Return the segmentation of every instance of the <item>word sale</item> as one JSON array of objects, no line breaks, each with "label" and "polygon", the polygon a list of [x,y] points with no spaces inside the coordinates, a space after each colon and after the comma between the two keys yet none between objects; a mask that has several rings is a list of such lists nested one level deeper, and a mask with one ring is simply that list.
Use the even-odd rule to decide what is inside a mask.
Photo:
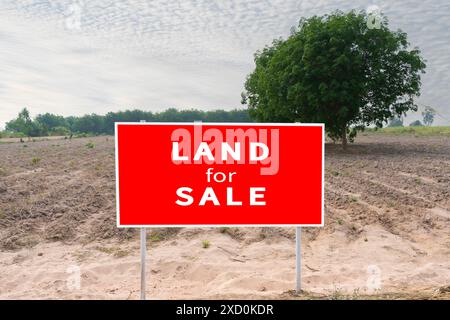
[{"label": "word sale", "polygon": [[[265,191],[265,187],[250,187],[249,194],[249,206],[264,206],[266,202],[262,200],[264,196],[263,192]],[[175,200],[177,205],[184,206],[188,206],[194,203],[194,198],[190,194],[193,190],[188,187],[181,187],[177,189],[177,196],[182,199]],[[208,201],[212,203],[217,206],[221,205],[221,204],[212,187],[206,187],[204,192],[198,204],[200,206],[204,206]],[[233,188],[229,186],[226,190],[226,206],[242,206],[244,202],[233,199]]]}]

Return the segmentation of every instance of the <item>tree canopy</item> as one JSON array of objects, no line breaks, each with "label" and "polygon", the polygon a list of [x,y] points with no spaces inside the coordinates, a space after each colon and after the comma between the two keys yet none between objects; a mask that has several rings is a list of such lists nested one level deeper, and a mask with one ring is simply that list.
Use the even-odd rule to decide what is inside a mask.
[{"label": "tree canopy", "polygon": [[66,117],[49,113],[41,114],[37,115],[34,119],[31,119],[28,109],[24,108],[18,115],[18,117],[6,123],[6,131],[21,133],[27,136],[66,135],[70,133],[109,134],[114,134],[114,122],[136,122],[143,120],[150,122],[191,122],[195,121],[212,122],[251,122],[250,118],[248,114],[248,110],[237,109],[228,111],[222,110],[202,111],[194,109],[186,110],[179,110],[171,108],[161,112],[154,113],[150,111],[134,110],[129,110],[114,112],[110,112],[105,115],[90,114],[79,117],[70,116]]},{"label": "tree canopy", "polygon": [[425,64],[417,48],[409,49],[406,32],[389,30],[388,19],[384,16],[378,28],[368,28],[366,13],[353,11],[346,13],[337,11],[327,15],[301,19],[298,26],[286,40],[278,39],[255,54],[255,69],[246,79],[242,103],[247,104],[252,117],[263,122],[313,122],[324,123],[329,136],[335,139],[340,137],[346,147],[348,133],[351,140],[356,134],[357,130],[363,130],[365,126],[374,125],[379,127],[395,116],[400,117],[410,110],[418,110],[413,98],[420,94],[420,74],[424,72]]}]

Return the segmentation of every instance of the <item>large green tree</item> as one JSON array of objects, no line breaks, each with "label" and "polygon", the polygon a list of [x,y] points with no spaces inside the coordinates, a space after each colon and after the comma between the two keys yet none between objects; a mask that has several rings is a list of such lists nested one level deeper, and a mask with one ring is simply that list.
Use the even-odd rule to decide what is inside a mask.
[{"label": "large green tree", "polygon": [[369,28],[366,13],[353,11],[346,13],[338,11],[328,15],[312,17],[308,19],[301,19],[299,25],[286,40],[278,39],[255,54],[255,69],[246,79],[242,102],[248,105],[250,115],[258,121],[267,122],[323,122],[328,133],[333,139],[341,138],[345,149],[348,136],[352,140],[358,130],[363,130],[365,126],[373,125],[380,127],[394,116],[400,117],[410,110],[418,110],[413,98],[420,94],[420,74],[424,72],[425,64],[417,48],[409,49],[406,32],[389,30],[387,18],[383,16],[379,28]]}]

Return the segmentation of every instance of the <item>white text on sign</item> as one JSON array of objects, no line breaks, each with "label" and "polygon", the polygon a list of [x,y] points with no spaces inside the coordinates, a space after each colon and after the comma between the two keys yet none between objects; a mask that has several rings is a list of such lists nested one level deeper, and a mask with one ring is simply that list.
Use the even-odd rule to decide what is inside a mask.
[{"label": "white text on sign", "polygon": [[[201,125],[195,125],[193,138],[189,130],[179,129],[174,130],[171,137],[172,143],[172,152],[171,157],[173,162],[178,165],[189,164],[247,164],[261,164],[260,175],[275,175],[279,168],[279,129],[226,129],[225,138],[221,130],[211,128],[203,131]],[[228,206],[243,206],[243,199],[233,199],[233,187],[226,187],[226,199],[221,202],[212,186],[206,186],[200,199],[196,202],[192,194],[193,189],[188,186],[181,186],[176,191],[177,198],[175,203],[180,206],[190,206],[194,204],[204,206],[208,203],[218,206],[224,204]],[[231,172],[225,173],[221,171],[214,172],[213,168],[208,168],[205,174],[207,183],[221,183],[225,182],[232,183],[234,177],[239,172]],[[264,195],[266,187],[250,187],[248,193],[247,204],[251,206],[265,206]]]}]

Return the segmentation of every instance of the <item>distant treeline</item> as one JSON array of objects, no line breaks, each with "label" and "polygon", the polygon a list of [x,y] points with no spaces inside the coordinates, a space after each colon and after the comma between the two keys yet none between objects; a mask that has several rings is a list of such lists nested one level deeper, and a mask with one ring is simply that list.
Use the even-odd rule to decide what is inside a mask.
[{"label": "distant treeline", "polygon": [[194,121],[213,122],[251,122],[247,109],[237,109],[229,111],[222,110],[204,111],[194,109],[186,110],[179,110],[171,108],[161,112],[156,112],[137,110],[130,110],[115,112],[110,112],[105,115],[90,114],[78,117],[72,116],[66,117],[49,113],[41,114],[38,115],[32,120],[27,109],[25,108],[19,114],[17,118],[6,123],[5,131],[31,137],[53,135],[64,135],[81,133],[98,135],[101,134],[114,134],[114,122],[136,122],[143,120],[150,122],[190,122]]}]

